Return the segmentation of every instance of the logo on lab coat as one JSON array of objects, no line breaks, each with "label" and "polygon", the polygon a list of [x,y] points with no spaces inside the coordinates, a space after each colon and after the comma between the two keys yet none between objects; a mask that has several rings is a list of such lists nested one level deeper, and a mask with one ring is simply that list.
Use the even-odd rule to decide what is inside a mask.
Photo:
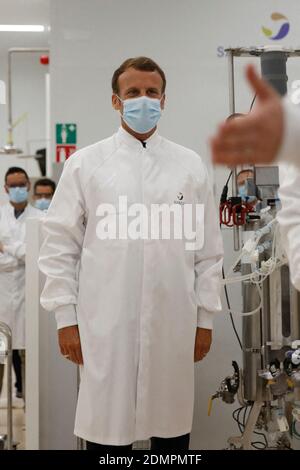
[{"label": "logo on lab coat", "polygon": [[177,196],[177,198],[178,199],[174,200],[174,204],[178,204],[183,205],[184,203],[184,197],[182,193],[180,191]]}]

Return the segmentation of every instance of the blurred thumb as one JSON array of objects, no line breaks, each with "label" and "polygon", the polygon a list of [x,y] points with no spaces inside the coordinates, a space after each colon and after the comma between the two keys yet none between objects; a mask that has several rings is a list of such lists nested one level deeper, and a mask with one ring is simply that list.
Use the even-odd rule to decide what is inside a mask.
[{"label": "blurred thumb", "polygon": [[260,78],[255,69],[253,65],[251,65],[251,64],[247,66],[246,73],[247,79],[258,99],[263,100],[263,101],[272,98],[277,95],[276,94],[276,93],[272,86],[267,83],[264,79]]}]

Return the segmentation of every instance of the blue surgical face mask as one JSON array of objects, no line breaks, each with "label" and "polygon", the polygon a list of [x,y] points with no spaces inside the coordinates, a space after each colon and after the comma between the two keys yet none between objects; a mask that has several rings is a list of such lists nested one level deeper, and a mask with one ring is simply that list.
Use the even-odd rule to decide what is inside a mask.
[{"label": "blue surgical face mask", "polygon": [[28,200],[28,191],[27,187],[12,187],[10,188],[9,189],[9,198],[11,202],[16,203],[22,203]]},{"label": "blue surgical face mask", "polygon": [[246,185],[244,184],[242,185],[240,185],[238,189],[238,194],[241,198],[243,202],[245,202],[252,203],[256,201],[256,197],[252,195],[248,197]]},{"label": "blue surgical face mask", "polygon": [[40,198],[35,201],[35,207],[38,209],[43,211],[48,210],[49,207],[51,202],[51,199],[44,198]]},{"label": "blue surgical face mask", "polygon": [[134,131],[138,133],[143,134],[148,132],[154,128],[157,124],[161,116],[161,99],[150,98],[143,96],[137,98],[122,100],[118,95],[118,97],[123,104],[123,112],[122,117],[126,124]]},{"label": "blue surgical face mask", "polygon": [[247,195],[246,190],[246,186],[245,184],[238,186],[238,192],[239,196],[243,199],[241,200],[245,200]]}]

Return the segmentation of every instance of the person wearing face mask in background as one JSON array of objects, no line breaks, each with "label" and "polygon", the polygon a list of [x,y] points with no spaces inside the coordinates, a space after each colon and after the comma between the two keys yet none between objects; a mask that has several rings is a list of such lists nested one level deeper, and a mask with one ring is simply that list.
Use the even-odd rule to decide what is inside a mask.
[{"label": "person wearing face mask in background", "polygon": [[40,210],[44,211],[48,210],[56,188],[56,183],[52,180],[47,178],[43,178],[36,181],[34,185],[34,193],[33,197],[34,201],[34,207]]},{"label": "person wearing face mask in background", "polygon": [[[26,171],[18,167],[12,167],[7,170],[5,177],[5,190],[9,199],[8,203],[0,207],[0,320],[8,325],[12,331],[13,362],[16,378],[16,398],[13,403],[15,407],[24,404],[16,399],[24,398],[24,375],[22,372],[25,362],[25,254],[26,250],[25,241],[25,224],[27,219],[33,217],[41,217],[42,213],[27,202],[30,188],[30,182]],[[3,366],[0,365],[0,392],[2,387],[3,371]]]},{"label": "person wearing face mask in background", "polygon": [[242,201],[252,205],[254,208],[260,199],[259,198],[259,192],[257,188],[254,183],[254,171],[250,168],[246,169],[242,169],[237,175],[237,182],[238,194],[242,199]]},{"label": "person wearing face mask in background", "polygon": [[[67,161],[43,225],[45,237],[40,253],[39,266],[47,278],[40,301],[45,309],[56,314],[60,349],[65,358],[81,366],[81,380],[76,415],[75,434],[87,441],[87,449],[108,452],[120,448],[130,451],[133,441],[152,438],[151,448],[155,450],[188,450],[192,424],[194,397],[194,363],[203,359],[210,350],[214,312],[221,311],[220,290],[223,250],[214,201],[207,170],[201,159],[195,152],[161,137],[157,131],[157,124],[164,108],[166,81],[164,71],[152,60],[144,56],[126,60],[112,75],[112,106],[120,114],[121,126],[114,135],[73,154]],[[176,204],[204,205],[204,219],[201,223],[204,233],[204,245],[190,252],[185,249],[183,240],[158,238],[102,237],[96,234],[101,222],[101,204],[109,205],[111,217],[118,210],[120,199],[123,195],[127,198],[129,210],[138,205],[149,210],[154,205],[172,206]]]},{"label": "person wearing face mask in background", "polygon": [[245,201],[247,201],[247,180],[249,179],[253,179],[254,175],[253,170],[249,169],[243,169],[238,173],[237,178],[237,183],[239,196]]},{"label": "person wearing face mask in background", "polygon": [[[258,188],[254,184],[254,170],[251,168],[242,168],[237,175],[237,182],[238,196],[240,196],[243,202],[251,204],[255,207],[259,199]],[[243,121],[247,114],[239,113],[230,114],[226,120],[227,123],[234,121]]]}]

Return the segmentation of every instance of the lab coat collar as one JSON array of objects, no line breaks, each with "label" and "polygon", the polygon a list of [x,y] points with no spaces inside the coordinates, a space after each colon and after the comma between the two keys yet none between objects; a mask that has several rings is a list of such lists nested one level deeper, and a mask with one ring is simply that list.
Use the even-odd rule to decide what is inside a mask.
[{"label": "lab coat collar", "polygon": [[[121,126],[118,131],[116,135],[119,142],[125,143],[127,145],[132,148],[141,149],[142,147],[142,142],[137,139],[129,133]],[[145,141],[146,143],[146,149],[152,149],[158,145],[161,139],[159,135],[157,130]]]},{"label": "lab coat collar", "polygon": [[[9,202],[8,201],[6,205],[9,215],[14,218],[15,218],[15,210],[13,205]],[[29,202],[28,202],[24,210],[16,220],[20,220],[22,219],[24,215],[28,213],[30,207],[32,207]]]}]

